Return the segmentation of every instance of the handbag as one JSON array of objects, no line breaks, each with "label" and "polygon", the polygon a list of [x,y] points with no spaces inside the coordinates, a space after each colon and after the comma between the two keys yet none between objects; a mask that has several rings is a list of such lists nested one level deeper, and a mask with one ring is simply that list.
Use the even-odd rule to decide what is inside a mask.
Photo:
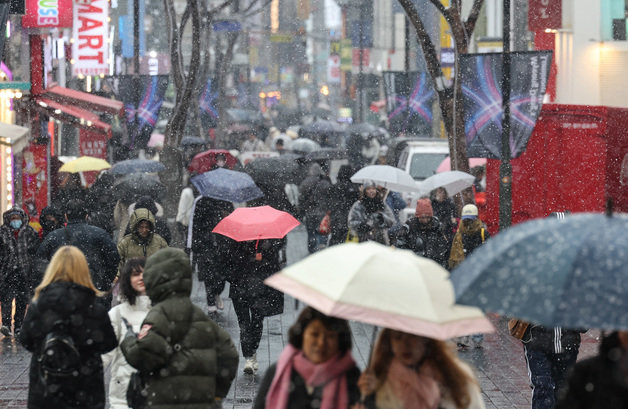
[{"label": "handbag", "polygon": [[146,385],[139,371],[131,374],[127,390],[126,397],[129,408],[134,409],[141,409],[146,406],[148,393]]},{"label": "handbag", "polygon": [[527,322],[514,318],[513,318],[508,321],[508,328],[510,335],[520,340],[522,340],[530,324]]},{"label": "handbag", "polygon": [[318,233],[323,234],[321,235],[326,235],[330,234],[331,230],[331,220],[330,211],[328,211],[322,219],[319,225],[318,229]]}]

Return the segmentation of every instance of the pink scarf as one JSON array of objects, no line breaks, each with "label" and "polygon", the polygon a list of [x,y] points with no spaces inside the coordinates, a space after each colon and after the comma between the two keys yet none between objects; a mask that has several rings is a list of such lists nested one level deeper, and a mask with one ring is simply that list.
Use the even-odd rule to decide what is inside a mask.
[{"label": "pink scarf", "polygon": [[390,365],[387,378],[393,392],[403,403],[405,409],[437,409],[441,398],[438,384],[430,374],[429,368],[421,368],[419,372],[412,369],[408,368],[395,359],[393,359]]},{"label": "pink scarf", "polygon": [[347,371],[354,367],[355,363],[350,353],[346,353],[342,356],[338,355],[321,364],[314,364],[305,357],[302,351],[288,344],[281,354],[277,363],[276,372],[266,398],[266,409],[287,409],[291,386],[291,374],[293,367],[305,381],[306,385],[313,387],[323,386],[321,409],[339,409],[348,408],[349,404],[347,381],[344,375]]}]

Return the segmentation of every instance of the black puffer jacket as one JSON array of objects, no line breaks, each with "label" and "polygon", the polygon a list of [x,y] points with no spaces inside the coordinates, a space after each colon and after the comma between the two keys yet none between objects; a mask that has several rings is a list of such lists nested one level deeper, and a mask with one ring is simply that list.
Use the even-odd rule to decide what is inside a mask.
[{"label": "black puffer jacket", "polygon": [[[244,303],[254,308],[263,316],[271,316],[283,313],[284,299],[283,293],[264,284],[264,280],[280,270],[279,251],[285,244],[285,239],[259,240],[256,247],[256,241],[235,242],[231,240],[232,269],[229,275],[230,286],[229,297],[236,303]],[[261,255],[256,259],[256,253]]]},{"label": "black puffer jacket", "polygon": [[[92,290],[71,282],[54,282],[43,289],[38,299],[30,305],[22,327],[19,339],[26,349],[33,353],[30,363],[28,405],[28,409],[43,408],[85,408],[96,409],[105,407],[105,395],[103,369],[101,355],[114,349],[117,345],[116,337],[106,310]],[[40,368],[38,358],[43,343],[53,324],[59,320],[63,321],[72,337],[73,341],[81,356],[82,363],[80,373],[71,377],[64,383],[60,385],[60,389],[45,396],[45,387],[41,382]]]},{"label": "black puffer jacket", "polygon": [[93,283],[100,291],[106,291],[110,289],[111,284],[115,278],[120,257],[116,246],[109,235],[103,229],[89,225],[82,221],[74,220],[68,222],[67,226],[56,230],[48,234],[40,246],[35,256],[39,275],[39,282],[43,277],[43,273],[47,264],[58,249],[65,245],[73,245],[80,249],[86,257]]},{"label": "black puffer jacket", "polygon": [[620,348],[619,335],[615,332],[604,338],[600,346],[599,355],[576,363],[568,382],[568,386],[558,404],[557,409],[628,409],[628,383],[625,374],[628,358],[628,350]]},{"label": "black puffer jacket", "polygon": [[416,254],[420,256],[432,259],[444,267],[446,267],[448,256],[449,244],[442,230],[442,225],[434,216],[427,226],[422,226],[417,217],[411,217],[406,223],[405,233],[397,237],[397,247],[411,250]]}]

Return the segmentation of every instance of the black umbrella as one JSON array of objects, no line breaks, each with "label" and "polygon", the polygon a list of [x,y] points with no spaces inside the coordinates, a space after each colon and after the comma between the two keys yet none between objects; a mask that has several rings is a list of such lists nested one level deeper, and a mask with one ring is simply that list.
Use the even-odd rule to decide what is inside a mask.
[{"label": "black umbrella", "polygon": [[303,164],[303,160],[302,156],[294,154],[285,154],[280,156],[268,158],[259,158],[252,161],[247,164],[244,170],[258,183],[266,185],[284,185],[289,183],[300,184],[303,180],[305,176],[305,170]]},{"label": "black umbrella", "polygon": [[207,141],[200,137],[192,136],[186,136],[181,139],[180,146],[189,146],[200,145],[204,145],[208,143]]},{"label": "black umbrella", "polygon": [[321,149],[310,152],[306,154],[305,159],[310,161],[327,160],[333,160],[344,159],[348,158],[346,149],[326,148],[321,148]]},{"label": "black umbrella", "polygon": [[145,174],[146,173],[136,173],[134,174],[126,175],[115,181],[113,188],[114,194],[117,198],[124,199],[129,202],[133,202],[138,198],[142,196],[149,196],[158,201],[163,198],[166,192],[166,187],[162,184],[157,176]]},{"label": "black umbrella", "polygon": [[340,133],[344,133],[344,129],[339,125],[331,121],[325,120],[317,120],[313,122],[302,127],[301,130],[305,137],[312,138],[312,136],[329,134]]},{"label": "black umbrella", "polygon": [[149,173],[160,172],[165,170],[165,166],[160,162],[154,160],[142,159],[131,159],[118,162],[112,166],[109,172],[115,175],[123,175],[135,173]]}]

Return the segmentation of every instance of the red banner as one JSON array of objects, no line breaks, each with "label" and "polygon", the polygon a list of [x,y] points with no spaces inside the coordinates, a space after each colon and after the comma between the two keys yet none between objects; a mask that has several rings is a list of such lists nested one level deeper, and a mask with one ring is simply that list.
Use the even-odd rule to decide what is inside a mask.
[{"label": "red banner", "polygon": [[25,0],[25,14],[22,18],[22,26],[30,28],[43,27],[72,27],[73,17],[73,5],[72,0]]},{"label": "red banner", "polygon": [[[80,156],[89,156],[103,159],[107,159],[107,146],[108,136],[100,131],[92,131],[85,129],[81,129],[79,138],[80,152]],[[94,183],[98,176],[99,172],[84,172],[83,175],[88,186],[90,186]]]},{"label": "red banner", "polygon": [[534,32],[549,29],[558,29],[562,28],[562,0],[529,0],[528,22],[529,30]]}]

